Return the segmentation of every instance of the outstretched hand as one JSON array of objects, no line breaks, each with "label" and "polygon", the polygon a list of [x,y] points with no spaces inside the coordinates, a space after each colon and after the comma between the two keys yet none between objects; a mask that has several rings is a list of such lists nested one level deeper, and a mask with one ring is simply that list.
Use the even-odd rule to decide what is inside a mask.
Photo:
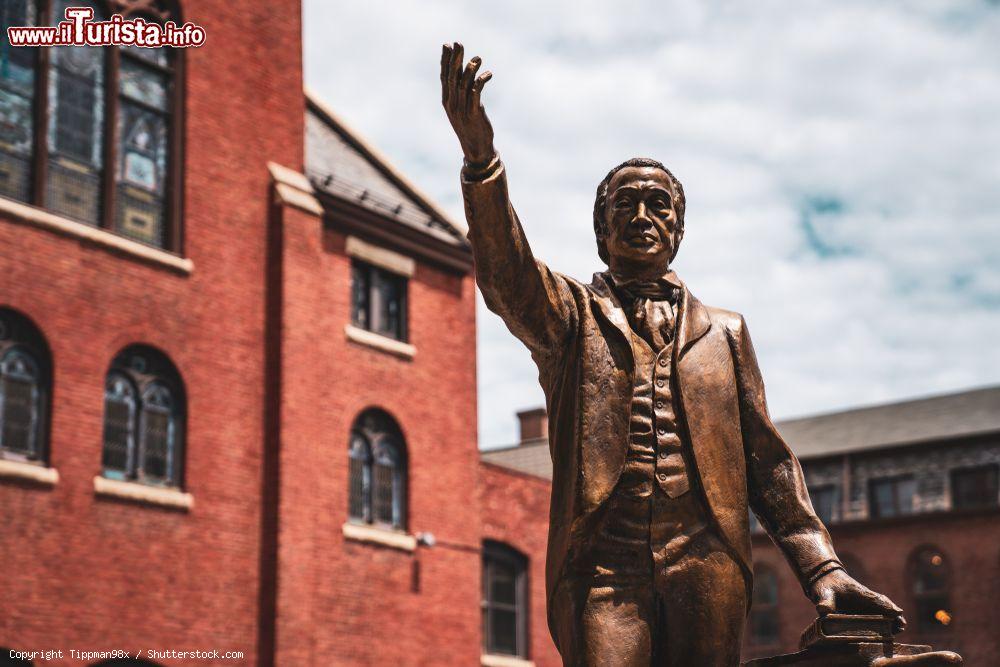
[{"label": "outstretched hand", "polygon": [[493,75],[489,70],[477,76],[482,61],[478,56],[472,58],[464,68],[464,47],[457,42],[452,45],[443,45],[441,64],[442,102],[452,126],[461,144],[467,164],[484,167],[494,157],[493,130],[480,99],[483,88]]},{"label": "outstretched hand", "polygon": [[902,610],[887,597],[871,590],[858,582],[842,569],[836,569],[823,576],[812,585],[811,597],[818,611],[821,616],[831,613],[882,615],[895,618],[895,632],[901,631],[906,625]]}]

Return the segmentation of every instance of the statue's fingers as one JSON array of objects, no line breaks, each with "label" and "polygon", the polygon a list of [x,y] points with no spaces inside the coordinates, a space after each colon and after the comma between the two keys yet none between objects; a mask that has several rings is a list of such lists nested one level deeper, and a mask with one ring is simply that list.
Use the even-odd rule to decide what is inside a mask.
[{"label": "statue's fingers", "polygon": [[442,48],[441,65],[441,70],[440,75],[442,87],[442,103],[447,105],[449,97],[449,86],[447,85],[448,75],[451,63],[452,55],[452,49],[448,44],[444,44]]},{"label": "statue's fingers", "polygon": [[478,108],[481,102],[480,101],[481,93],[485,85],[492,77],[492,71],[487,71],[477,77],[472,86],[471,105],[472,109]]},{"label": "statue's fingers", "polygon": [[481,59],[477,56],[470,60],[468,65],[463,73],[462,86],[463,93],[465,97],[466,112],[470,111],[473,107],[473,89],[476,79],[476,75],[482,63]]},{"label": "statue's fingers", "polygon": [[461,69],[463,65],[464,55],[464,47],[459,43],[455,41],[452,51],[452,59],[449,67],[448,78],[448,87],[451,89],[450,94],[452,101],[457,101],[455,93],[461,76]]}]

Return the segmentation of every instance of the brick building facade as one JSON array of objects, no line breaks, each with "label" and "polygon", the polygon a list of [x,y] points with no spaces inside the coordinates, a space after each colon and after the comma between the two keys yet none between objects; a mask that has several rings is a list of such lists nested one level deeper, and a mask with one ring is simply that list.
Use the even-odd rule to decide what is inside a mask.
[{"label": "brick building facade", "polygon": [[[239,654],[216,664],[297,665],[476,664],[481,654],[482,525],[476,426],[475,295],[465,231],[320,102],[302,93],[300,7],[191,1],[95,3],[98,17],[111,10],[155,20],[193,20],[208,34],[205,46],[164,56],[125,49],[44,50],[28,53],[0,43],[0,277],[0,504],[8,517],[0,542],[0,559],[12,574],[0,581],[0,646],[16,650],[63,650],[64,656],[43,664],[81,665],[68,651],[205,650]],[[9,0],[2,6],[3,25],[47,24],[62,8],[61,0]],[[195,664],[190,660],[153,657],[154,664]]]}]

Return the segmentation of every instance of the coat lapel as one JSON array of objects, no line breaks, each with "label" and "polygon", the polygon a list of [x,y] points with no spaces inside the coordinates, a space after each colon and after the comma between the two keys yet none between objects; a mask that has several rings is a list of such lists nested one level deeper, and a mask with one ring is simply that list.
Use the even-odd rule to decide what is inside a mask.
[{"label": "coat lapel", "polygon": [[678,345],[678,358],[682,358],[692,345],[705,335],[711,327],[711,322],[707,310],[703,304],[691,294],[684,284],[681,302],[678,309],[679,313],[679,329],[677,341]]}]

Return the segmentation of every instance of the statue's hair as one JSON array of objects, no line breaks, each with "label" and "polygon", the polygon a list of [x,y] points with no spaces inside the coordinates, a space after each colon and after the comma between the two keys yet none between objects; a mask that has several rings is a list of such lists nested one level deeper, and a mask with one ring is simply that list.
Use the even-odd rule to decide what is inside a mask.
[{"label": "statue's hair", "polygon": [[673,194],[673,203],[677,216],[677,241],[673,252],[675,257],[684,231],[684,217],[686,202],[682,184],[661,162],[648,158],[632,158],[618,165],[609,172],[597,187],[593,217],[593,222],[597,243],[599,256],[604,263],[609,263],[609,257],[606,245],[607,232],[604,219],[606,209],[609,183],[617,172],[629,167],[646,167],[660,169],[668,176]]}]

